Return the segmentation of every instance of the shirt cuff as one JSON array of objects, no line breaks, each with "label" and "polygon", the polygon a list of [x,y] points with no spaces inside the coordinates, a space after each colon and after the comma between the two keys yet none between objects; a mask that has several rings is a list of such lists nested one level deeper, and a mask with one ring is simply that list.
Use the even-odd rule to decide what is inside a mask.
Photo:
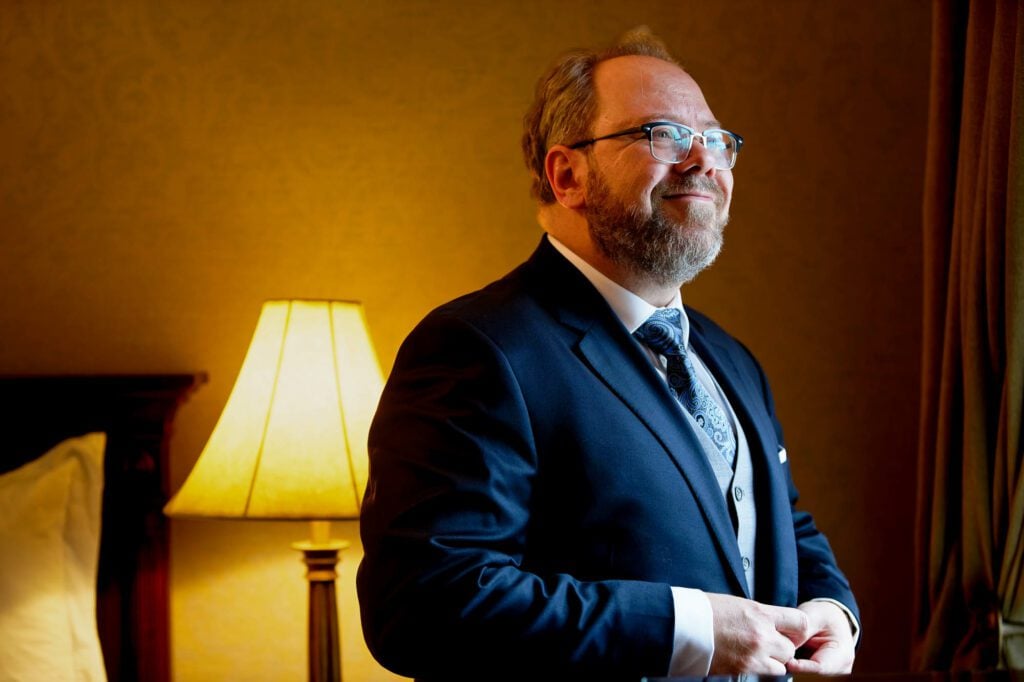
[{"label": "shirt cuff", "polygon": [[689,676],[704,677],[708,674],[714,652],[714,637],[713,614],[710,602],[706,594],[701,590],[671,586],[675,616],[674,637],[669,672],[669,676]]},{"label": "shirt cuff", "polygon": [[851,610],[842,603],[834,599],[828,598],[814,598],[809,601],[819,601],[828,602],[834,604],[842,610],[847,617],[851,628],[851,633],[853,637],[855,647],[859,641],[860,631],[860,627],[859,623],[853,614]]}]

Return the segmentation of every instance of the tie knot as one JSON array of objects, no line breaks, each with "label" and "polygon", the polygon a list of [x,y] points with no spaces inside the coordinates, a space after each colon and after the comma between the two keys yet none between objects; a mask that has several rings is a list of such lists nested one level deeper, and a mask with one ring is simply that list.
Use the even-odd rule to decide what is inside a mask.
[{"label": "tie knot", "polygon": [[657,309],[641,327],[634,332],[635,336],[657,353],[666,356],[683,354],[682,341],[682,334],[679,309]]}]

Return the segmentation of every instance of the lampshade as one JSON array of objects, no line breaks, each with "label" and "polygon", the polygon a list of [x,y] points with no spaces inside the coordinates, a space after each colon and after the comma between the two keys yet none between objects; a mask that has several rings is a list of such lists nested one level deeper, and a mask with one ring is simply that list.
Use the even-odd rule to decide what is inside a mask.
[{"label": "lampshade", "polygon": [[366,437],[384,382],[369,336],[362,307],[356,302],[295,300],[265,302],[241,370],[219,421],[186,482],[164,511],[171,516],[270,519],[357,519],[368,472]]}]

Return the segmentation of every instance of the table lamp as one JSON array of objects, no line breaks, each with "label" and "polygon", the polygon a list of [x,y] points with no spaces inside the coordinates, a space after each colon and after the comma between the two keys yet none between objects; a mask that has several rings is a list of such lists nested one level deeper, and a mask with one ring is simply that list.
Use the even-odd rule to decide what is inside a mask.
[{"label": "table lamp", "polygon": [[316,682],[341,681],[341,671],[335,579],[338,554],[348,543],[330,537],[330,520],[357,519],[368,474],[367,432],[383,386],[383,378],[368,333],[361,303],[340,301],[266,301],[238,377],[215,428],[183,486],[164,508],[168,516],[311,521],[311,540],[293,545],[303,552],[309,584],[309,679]]}]

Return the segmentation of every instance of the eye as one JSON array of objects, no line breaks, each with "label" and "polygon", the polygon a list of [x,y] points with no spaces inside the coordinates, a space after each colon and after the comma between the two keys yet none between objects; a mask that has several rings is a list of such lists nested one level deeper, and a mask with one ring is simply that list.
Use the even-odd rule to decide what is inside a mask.
[{"label": "eye", "polygon": [[651,138],[655,141],[663,141],[667,142],[674,141],[679,141],[681,138],[681,133],[679,129],[669,126],[657,126],[651,130]]},{"label": "eye", "polygon": [[723,132],[717,131],[711,131],[705,134],[706,146],[708,150],[720,151],[724,152],[730,149],[733,145],[731,137]]}]

